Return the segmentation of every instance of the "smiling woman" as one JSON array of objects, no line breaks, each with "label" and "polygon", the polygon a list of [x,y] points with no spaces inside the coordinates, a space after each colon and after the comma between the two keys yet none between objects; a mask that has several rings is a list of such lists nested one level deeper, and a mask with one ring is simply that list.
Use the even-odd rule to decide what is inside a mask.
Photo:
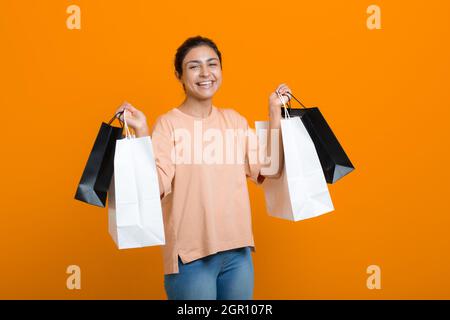
[{"label": "smiling woman", "polygon": [[[185,90],[185,98],[182,104],[157,118],[152,131],[152,143],[158,175],[163,214],[166,243],[163,247],[164,283],[168,299],[233,299],[240,300],[253,298],[254,277],[251,251],[255,251],[251,220],[250,203],[246,180],[247,176],[258,185],[265,179],[280,176],[282,165],[281,134],[275,135],[277,142],[269,135],[267,150],[269,159],[280,159],[279,163],[253,161],[251,134],[238,134],[250,130],[246,119],[235,110],[227,108],[218,108],[211,102],[222,82],[222,55],[213,40],[198,36],[186,40],[178,49],[175,56],[175,75]],[[221,137],[229,136],[231,132],[244,160],[239,162],[239,156],[230,162],[216,161],[175,163],[172,152],[177,145],[176,132],[184,132],[194,144],[185,151],[194,155],[202,154],[202,144],[194,137],[207,136],[212,132]],[[279,131],[282,105],[278,93],[288,100],[290,89],[282,83],[269,97],[270,128]],[[124,104],[117,112],[126,109],[131,113],[127,118],[129,126],[135,129],[137,137],[147,136],[149,132],[145,115],[129,104]],[[211,150],[221,150],[223,142],[220,146],[206,146]],[[272,156],[271,145],[277,154],[276,158]],[[274,170],[263,170],[268,166]]]},{"label": "smiling woman", "polygon": [[[186,40],[178,49],[175,58],[175,74],[177,78],[183,86],[187,97],[191,97],[195,99],[186,99],[179,109],[191,115],[201,117],[205,116],[204,112],[196,113],[196,111],[201,111],[201,109],[195,108],[197,101],[203,101],[207,105],[221,85],[222,81],[222,61],[221,54],[214,42],[209,39],[200,37],[196,37]],[[204,110],[208,111],[206,107]]]}]

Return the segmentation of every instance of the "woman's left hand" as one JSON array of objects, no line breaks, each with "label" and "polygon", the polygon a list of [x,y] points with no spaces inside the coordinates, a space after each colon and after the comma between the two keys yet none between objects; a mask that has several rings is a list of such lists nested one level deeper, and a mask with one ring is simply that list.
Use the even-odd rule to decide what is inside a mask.
[{"label": "woman's left hand", "polygon": [[287,103],[291,98],[290,94],[291,92],[290,88],[285,84],[280,84],[275,91],[270,94],[269,101],[269,108],[270,114],[280,114],[281,117],[281,110],[280,110],[283,105],[277,93],[277,92],[281,95],[284,100],[284,103]]}]

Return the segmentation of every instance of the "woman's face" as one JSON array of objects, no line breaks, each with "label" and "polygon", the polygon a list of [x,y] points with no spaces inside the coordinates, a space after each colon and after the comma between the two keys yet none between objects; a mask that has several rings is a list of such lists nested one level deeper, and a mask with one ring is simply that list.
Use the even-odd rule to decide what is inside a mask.
[{"label": "woman's face", "polygon": [[222,81],[222,73],[219,58],[214,50],[208,46],[202,45],[191,49],[184,58],[182,66],[183,70],[183,73],[179,81],[184,85],[185,89],[186,95],[191,96],[199,100],[204,100],[211,99],[220,86]]}]

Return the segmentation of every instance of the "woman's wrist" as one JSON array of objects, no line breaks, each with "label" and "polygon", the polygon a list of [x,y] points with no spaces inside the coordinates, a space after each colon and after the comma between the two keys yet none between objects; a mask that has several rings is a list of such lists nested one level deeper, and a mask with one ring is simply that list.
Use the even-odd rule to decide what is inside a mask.
[{"label": "woman's wrist", "polygon": [[149,134],[149,130],[147,125],[145,125],[143,126],[135,129],[136,137],[143,137],[151,135]]},{"label": "woman's wrist", "polygon": [[281,116],[281,111],[280,107],[277,106],[275,107],[270,106],[269,109],[269,115],[270,127],[273,128],[280,128],[280,121],[282,117]]}]

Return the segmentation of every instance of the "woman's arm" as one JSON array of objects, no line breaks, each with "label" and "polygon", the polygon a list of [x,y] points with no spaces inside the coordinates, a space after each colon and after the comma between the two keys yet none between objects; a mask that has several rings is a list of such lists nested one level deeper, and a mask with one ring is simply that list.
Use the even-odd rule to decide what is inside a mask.
[{"label": "woman's arm", "polygon": [[[170,157],[171,148],[170,150],[171,142],[166,133],[166,126],[164,126],[158,118],[153,131],[152,142],[153,149],[157,171],[160,194],[161,199],[171,192],[171,185],[174,175],[174,167]],[[141,137],[150,136],[150,132],[145,115],[143,112],[137,109],[130,104],[126,102],[115,112],[117,113],[125,110],[126,114],[127,125],[132,128],[135,132],[136,137]],[[123,114],[119,117],[123,122]]]},{"label": "woman's arm", "polygon": [[282,172],[284,163],[284,153],[282,141],[281,130],[281,112],[278,107],[278,111],[277,109],[270,110],[268,135],[267,142],[267,153],[269,157],[270,161],[270,166],[268,167],[263,166],[261,169],[261,175],[267,178],[279,178]]},{"label": "woman's arm", "polygon": [[277,92],[282,95],[286,103],[290,98],[289,94],[290,92],[289,86],[282,84],[277,87],[275,92],[271,93],[269,100],[269,129],[267,141],[267,152],[270,159],[270,167],[265,166],[261,168],[261,175],[268,178],[279,178],[283,170],[284,160],[284,154],[281,131],[281,108],[283,105],[278,96]]}]

